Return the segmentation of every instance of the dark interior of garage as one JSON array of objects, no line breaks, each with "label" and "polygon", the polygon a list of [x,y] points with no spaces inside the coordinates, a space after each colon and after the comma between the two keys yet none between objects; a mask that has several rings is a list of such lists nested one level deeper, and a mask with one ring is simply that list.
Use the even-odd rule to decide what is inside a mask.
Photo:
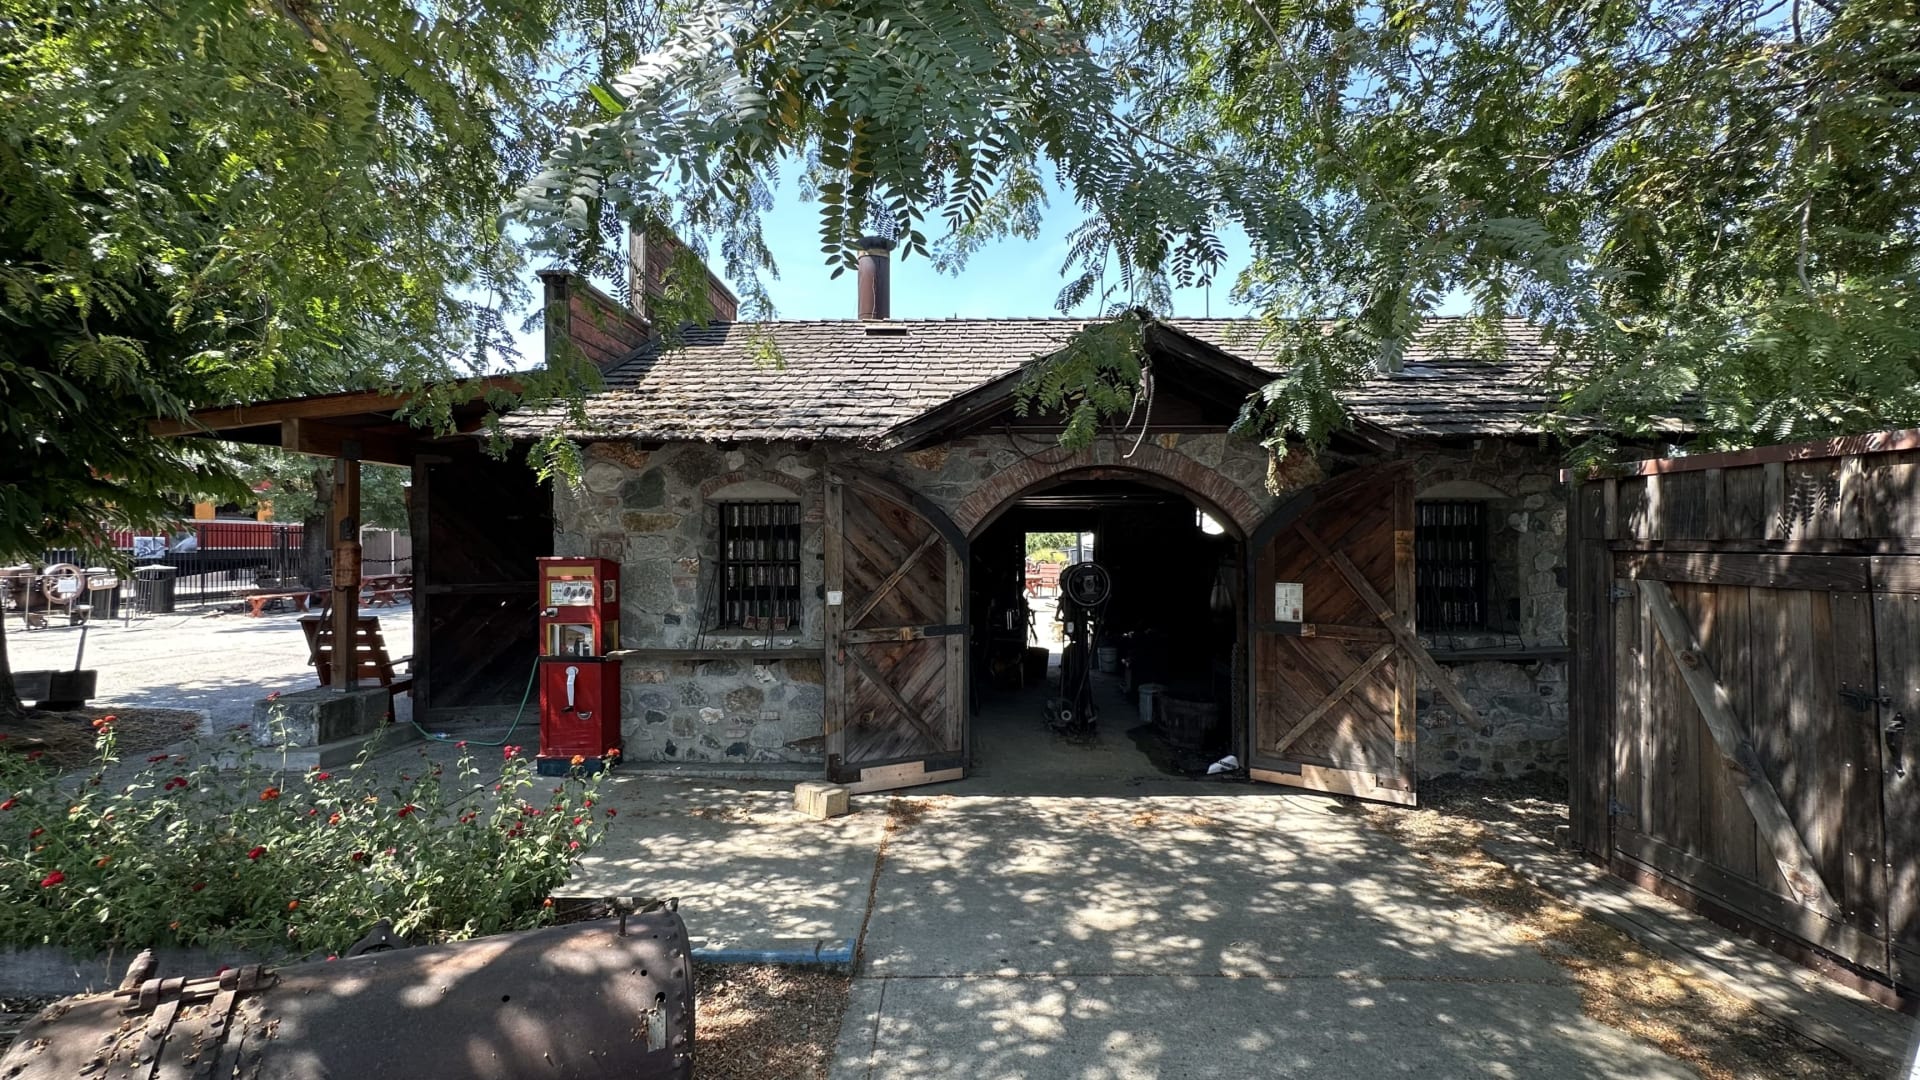
[{"label": "dark interior of garage", "polygon": [[[972,541],[973,755],[975,769],[1044,768],[1063,775],[1203,774],[1207,765],[1230,751],[1230,718],[1236,714],[1234,663],[1241,597],[1239,545],[1184,495],[1128,480],[1080,480],[1025,496]],[[1068,533],[1090,541],[1090,559],[1107,573],[1107,598],[1087,611],[1088,687],[1095,713],[1088,731],[1064,704],[1074,700],[1076,668],[1070,601],[1063,601],[1045,555],[1029,558],[1027,537],[1039,533]]]}]

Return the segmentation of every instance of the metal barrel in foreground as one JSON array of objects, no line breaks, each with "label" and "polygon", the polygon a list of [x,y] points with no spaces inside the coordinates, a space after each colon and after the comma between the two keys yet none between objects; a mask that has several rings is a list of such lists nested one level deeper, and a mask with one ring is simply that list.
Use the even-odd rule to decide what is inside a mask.
[{"label": "metal barrel in foreground", "polygon": [[675,912],[662,910],[442,945],[386,951],[332,961],[232,969],[204,978],[158,978],[139,970],[115,993],[68,998],[47,1007],[23,1028],[0,1066],[0,1080],[52,1078],[246,1078],[252,1080],[491,1078],[556,1077],[691,1078],[693,1070],[694,994],[687,928]]}]

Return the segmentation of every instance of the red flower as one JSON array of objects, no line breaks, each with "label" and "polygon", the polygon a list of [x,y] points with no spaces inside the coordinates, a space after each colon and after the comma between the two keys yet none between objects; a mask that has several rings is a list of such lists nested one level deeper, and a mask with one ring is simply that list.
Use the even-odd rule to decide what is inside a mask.
[{"label": "red flower", "polygon": [[63,872],[56,869],[46,876],[40,883],[42,888],[52,888],[64,882],[65,876]]},{"label": "red flower", "polygon": [[280,798],[281,792],[278,787],[268,787],[262,791],[259,797],[260,801],[273,801]]},{"label": "red flower", "polygon": [[205,882],[199,882],[191,885],[189,890],[197,894],[205,888]]},{"label": "red flower", "polygon": [[607,817],[611,818],[617,816],[617,808],[608,807],[605,812]]},{"label": "red flower", "polygon": [[111,860],[111,856],[103,856],[95,861],[94,866],[97,868],[101,868],[107,865]]},{"label": "red flower", "polygon": [[584,819],[581,816],[572,817],[572,824],[576,826],[581,825]]},{"label": "red flower", "polygon": [[393,847],[387,847],[383,852],[386,856],[391,857],[397,853],[397,848]]},{"label": "red flower", "polygon": [[0,802],[0,811],[5,811],[13,809],[18,803],[17,798],[9,797],[4,802]]},{"label": "red flower", "polygon": [[318,815],[318,808],[310,808],[308,811],[306,816],[311,817]]},{"label": "red flower", "polygon": [[418,807],[412,804],[408,804],[401,807],[397,810],[397,817],[404,818],[417,811]]},{"label": "red flower", "polygon": [[38,759],[44,755],[44,751],[40,750],[32,750],[26,756],[27,761],[33,761]]},{"label": "red flower", "polygon": [[30,839],[37,838],[45,833],[46,830],[42,827],[36,827],[30,831],[29,837]]},{"label": "red flower", "polygon": [[569,843],[570,850],[575,850],[579,849],[581,845],[579,841],[575,840]]},{"label": "red flower", "polygon": [[327,824],[330,825],[337,825],[341,819],[341,814],[337,811],[330,814]]},{"label": "red flower", "polygon": [[167,780],[163,787],[164,790],[171,791],[177,787],[183,789],[189,786],[188,782],[185,777],[176,776]]},{"label": "red flower", "polygon": [[596,804],[592,798],[586,798],[583,803],[584,807],[589,808],[593,807]]},{"label": "red flower", "polygon": [[276,690],[271,692],[266,696],[266,700],[271,701],[275,700],[281,695],[281,691]]},{"label": "red flower", "polygon": [[332,778],[331,773],[327,772],[317,772],[314,777],[314,781],[326,781]]},{"label": "red flower", "polygon": [[97,718],[92,721],[92,726],[97,730],[101,730],[112,724],[117,720],[117,716],[113,715],[108,715]]},{"label": "red flower", "polygon": [[621,754],[621,750],[617,747],[613,748],[609,748],[603,751],[603,757],[609,759],[617,759]]},{"label": "red flower", "polygon": [[522,747],[515,745],[503,746],[503,760],[510,759],[518,755]]},{"label": "red flower", "polygon": [[543,908],[551,908],[554,904],[554,900],[550,897],[544,899],[542,904]]},{"label": "red flower", "polygon": [[149,764],[167,760],[170,755],[163,753],[149,756],[147,760]]},{"label": "red flower", "polygon": [[455,743],[456,749],[466,749],[469,744],[463,740]]},{"label": "red flower", "polygon": [[358,863],[368,861],[368,855],[363,851],[355,851],[349,856],[350,862]]},{"label": "red flower", "polygon": [[262,846],[256,846],[248,852],[248,857],[250,861],[256,861],[264,855],[267,851],[266,847]]}]

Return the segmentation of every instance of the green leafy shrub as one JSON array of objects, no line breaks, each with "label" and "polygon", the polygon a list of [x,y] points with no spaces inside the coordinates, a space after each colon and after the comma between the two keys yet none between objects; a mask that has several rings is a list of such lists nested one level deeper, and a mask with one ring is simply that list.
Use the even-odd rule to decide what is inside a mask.
[{"label": "green leafy shrub", "polygon": [[505,747],[495,776],[463,745],[450,767],[430,760],[423,748],[415,761],[371,763],[369,750],[345,768],[285,774],[262,766],[249,746],[233,770],[157,753],[136,769],[119,767],[111,718],[101,718],[96,762],[88,775],[64,778],[24,754],[0,752],[0,946],[60,945],[80,950],[158,946],[204,947],[278,957],[338,953],[384,916],[400,934],[418,942],[457,939],[535,926],[551,917],[547,897],[602,834],[614,809],[596,805],[597,780],[576,776],[557,781],[538,777],[519,747]]}]

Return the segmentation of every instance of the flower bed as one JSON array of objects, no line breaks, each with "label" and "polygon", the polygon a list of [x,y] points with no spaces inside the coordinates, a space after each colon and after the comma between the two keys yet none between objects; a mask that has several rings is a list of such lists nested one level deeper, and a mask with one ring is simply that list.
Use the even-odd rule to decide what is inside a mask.
[{"label": "flower bed", "polygon": [[288,776],[264,767],[247,748],[236,770],[189,764],[178,755],[152,754],[133,772],[118,764],[113,720],[97,719],[96,760],[87,775],[65,777],[23,754],[0,752],[0,946],[56,945],[80,952],[184,947],[276,957],[338,954],[380,918],[390,918],[399,934],[421,944],[533,927],[550,919],[547,897],[603,832],[610,809],[596,807],[597,780],[577,775],[557,781],[537,777],[518,747],[505,747],[495,773],[460,743],[458,758],[445,766],[422,755],[397,771],[391,761],[376,767],[369,751],[345,768]]}]

